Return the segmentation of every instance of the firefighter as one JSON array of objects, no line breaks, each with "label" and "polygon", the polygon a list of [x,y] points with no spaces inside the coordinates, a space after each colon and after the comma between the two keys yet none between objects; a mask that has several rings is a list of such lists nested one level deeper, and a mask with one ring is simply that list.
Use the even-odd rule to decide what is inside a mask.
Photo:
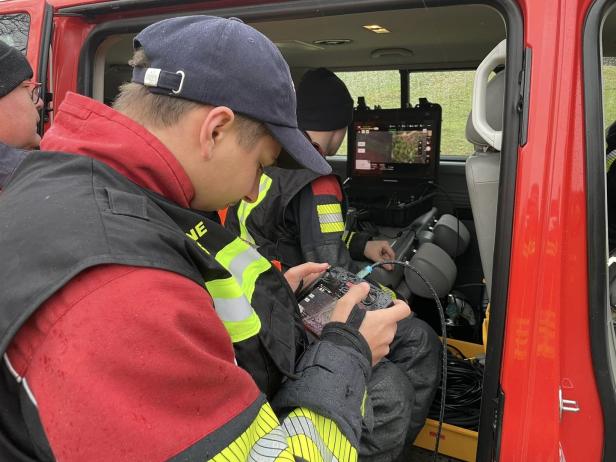
[{"label": "firefighter", "polygon": [[[77,94],[67,94],[39,150],[27,155],[0,199],[0,347],[3,354],[0,384],[0,451],[4,460],[123,461],[204,460],[355,460],[363,415],[369,411],[364,387],[374,364],[386,354],[399,321],[411,313],[405,302],[378,312],[359,312],[355,305],[368,294],[367,284],[356,285],[339,301],[320,341],[306,347],[301,329],[288,328],[299,320],[292,290],[321,273],[326,265],[310,263],[290,270],[285,277],[253,249],[221,227],[212,212],[244,197],[254,200],[263,168],[276,162],[282,146],[292,161],[325,175],[330,169],[297,128],[294,91],[288,68],[277,48],[262,34],[239,21],[198,15],[158,21],[135,36],[132,81],[123,86],[113,108]],[[251,370],[255,379],[236,364]]]},{"label": "firefighter", "polygon": [[26,58],[16,49],[0,41],[0,141],[14,147],[26,149],[38,148],[40,141],[40,137],[36,130],[40,119],[39,112],[43,104],[40,98],[40,84],[32,81],[33,73],[32,69]]},{"label": "firefighter", "polygon": [[[250,202],[243,201],[228,210],[225,226],[256,247],[267,259],[280,261],[284,269],[309,261],[325,262],[354,271],[361,267],[352,259],[367,258],[374,261],[396,258],[387,241],[371,241],[369,235],[364,233],[344,233],[343,204],[344,198],[338,177],[332,174],[323,175],[307,169],[287,169],[269,166],[261,178],[258,200]],[[368,390],[378,424],[369,429],[365,427],[361,442],[360,459],[375,461],[405,458],[404,451],[408,449],[424,424],[440,378],[438,338],[431,327],[414,316],[401,321],[389,355],[375,368]],[[332,72],[323,67],[306,73],[297,88],[297,114],[299,126],[323,156],[336,153],[352,120],[353,101],[345,84]]]},{"label": "firefighter", "polygon": [[27,60],[18,50],[0,40],[0,191],[7,182],[25,155],[24,151],[9,149],[9,146],[25,149],[30,149],[38,147],[40,142],[40,137],[37,132],[37,125],[39,121],[39,111],[42,106],[39,93],[40,85],[32,81],[33,72]]},{"label": "firefighter", "polygon": [[[366,264],[357,263],[367,259],[374,262],[395,259],[395,254],[387,241],[372,241],[370,233],[345,232],[344,213],[344,200],[339,178],[335,175],[320,175],[305,169],[293,171],[273,168],[267,170],[267,175],[262,178],[262,189],[269,189],[259,204],[242,203],[230,210],[226,226],[237,232],[246,240],[258,246],[261,252],[269,258],[280,261],[283,268],[288,268],[306,261],[319,261],[357,271]],[[298,124],[323,157],[336,154],[344,138],[348,125],[352,122],[353,100],[344,83],[332,72],[324,68],[307,71],[297,89],[297,110]]]}]

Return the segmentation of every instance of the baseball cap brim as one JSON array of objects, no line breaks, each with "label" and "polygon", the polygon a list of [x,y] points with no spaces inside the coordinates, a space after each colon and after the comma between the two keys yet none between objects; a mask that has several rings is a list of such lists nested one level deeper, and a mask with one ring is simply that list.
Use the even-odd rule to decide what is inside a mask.
[{"label": "baseball cap brim", "polygon": [[306,168],[316,173],[324,175],[331,174],[332,168],[311,143],[307,137],[297,128],[288,127],[266,123],[269,130],[272,135],[282,146],[282,151],[278,159],[278,166],[282,168]]}]

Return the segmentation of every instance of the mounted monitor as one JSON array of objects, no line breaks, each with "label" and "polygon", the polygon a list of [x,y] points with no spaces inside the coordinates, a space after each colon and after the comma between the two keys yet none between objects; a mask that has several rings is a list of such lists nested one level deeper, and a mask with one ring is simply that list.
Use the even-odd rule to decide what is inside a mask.
[{"label": "mounted monitor", "polygon": [[405,109],[367,109],[354,111],[353,124],[349,127],[348,146],[348,176],[351,180],[350,184],[352,195],[360,195],[371,190],[398,192],[413,191],[421,184],[437,180],[440,151],[441,123],[441,106],[420,99],[420,104],[414,107]]}]

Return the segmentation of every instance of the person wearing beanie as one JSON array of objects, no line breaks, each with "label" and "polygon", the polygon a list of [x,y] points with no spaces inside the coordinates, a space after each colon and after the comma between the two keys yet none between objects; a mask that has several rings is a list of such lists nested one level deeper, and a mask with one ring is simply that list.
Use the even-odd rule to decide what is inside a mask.
[{"label": "person wearing beanie", "polygon": [[27,149],[33,149],[38,147],[41,140],[37,130],[40,118],[39,111],[43,105],[39,97],[39,85],[31,80],[33,76],[32,68],[21,52],[0,40],[0,142],[16,148]]},{"label": "person wearing beanie", "polygon": [[[396,258],[387,241],[372,241],[370,235],[345,229],[345,201],[339,177],[332,174],[320,175],[305,169],[287,169],[279,162],[278,167],[266,167],[261,178],[258,198],[253,201],[243,201],[229,208],[226,215],[225,226],[255,247],[269,260],[278,261],[283,271],[308,261],[325,262],[357,273],[365,264],[356,260],[379,261]],[[374,424],[365,421],[360,442],[359,459],[366,461],[408,460],[408,451],[425,422],[440,379],[439,355],[440,345],[437,336],[430,326],[413,315],[400,322],[388,356],[373,368],[372,378],[368,385],[368,395],[374,415]],[[345,84],[331,70],[319,68],[306,72],[297,87],[297,117],[299,126],[322,156],[335,155],[353,118],[353,100]]]}]

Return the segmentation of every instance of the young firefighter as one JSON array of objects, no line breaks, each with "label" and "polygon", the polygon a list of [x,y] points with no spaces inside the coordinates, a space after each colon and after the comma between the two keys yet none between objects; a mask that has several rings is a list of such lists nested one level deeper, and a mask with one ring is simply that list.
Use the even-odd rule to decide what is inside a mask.
[{"label": "young firefighter", "polygon": [[[306,169],[296,170],[268,167],[261,179],[258,200],[251,202],[243,201],[228,210],[225,226],[253,245],[270,260],[279,260],[285,269],[308,261],[325,262],[357,272],[361,266],[352,259],[368,258],[375,261],[396,258],[387,241],[370,241],[367,234],[354,233],[344,236],[343,195],[338,177],[332,174],[324,175]],[[362,434],[360,457],[371,460],[392,460],[411,444],[424,424],[439,381],[439,343],[436,334],[425,322],[411,316],[399,324],[397,335],[387,359],[376,368],[369,386],[368,395],[374,404],[376,425]],[[297,89],[297,108],[298,124],[323,156],[335,154],[343,141],[347,127],[352,121],[353,101],[344,83],[331,71],[321,68],[306,72]]]},{"label": "young firefighter", "polygon": [[[0,346],[4,354],[0,382],[0,453],[5,461],[132,461],[355,460],[365,404],[365,384],[371,373],[370,365],[386,355],[398,321],[410,314],[409,306],[399,301],[393,308],[358,316],[357,303],[369,292],[366,284],[354,285],[338,303],[320,341],[303,349],[301,329],[288,329],[298,315],[292,291],[324,270],[326,265],[309,264],[291,269],[285,278],[247,244],[232,235],[206,214],[244,198],[255,199],[263,167],[274,164],[282,148],[304,167],[326,174],[328,167],[297,128],[293,87],[288,68],[276,47],[260,33],[236,19],[190,16],[157,22],[136,35],[132,82],[123,86],[113,109],[83,96],[67,94],[39,151],[26,156],[0,197]],[[259,391],[276,382],[270,401]],[[236,362],[255,375],[259,386]],[[281,386],[280,373],[290,377]],[[269,351],[277,344],[286,344],[285,348]]]}]

